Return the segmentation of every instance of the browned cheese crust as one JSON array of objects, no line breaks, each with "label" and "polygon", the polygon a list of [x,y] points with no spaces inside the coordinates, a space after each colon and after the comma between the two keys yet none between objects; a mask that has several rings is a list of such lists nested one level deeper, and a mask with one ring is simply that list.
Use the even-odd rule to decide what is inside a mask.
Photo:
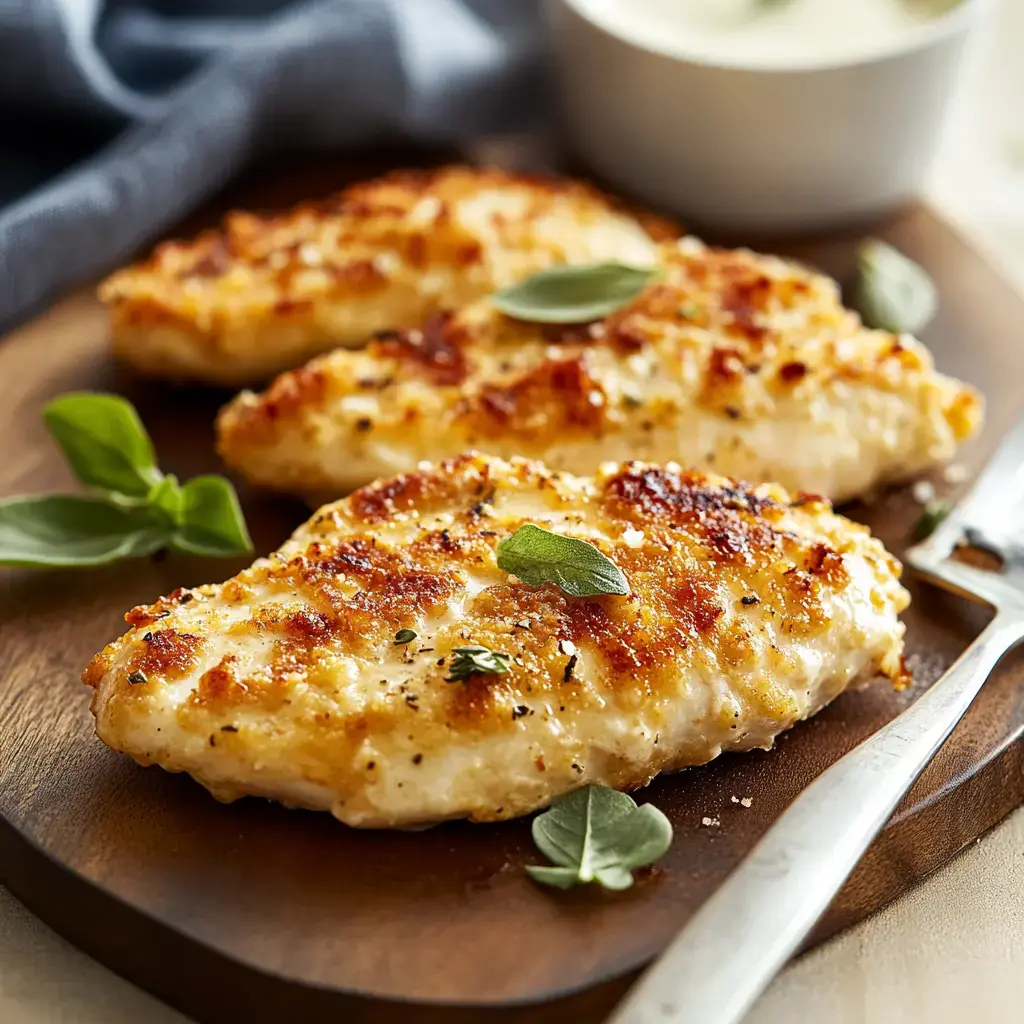
[{"label": "browned cheese crust", "polygon": [[147,375],[235,384],[258,381],[338,345],[360,345],[374,331],[417,324],[442,307],[467,303],[545,267],[568,262],[597,262],[615,259],[650,264],[656,242],[679,234],[668,220],[632,210],[582,182],[453,165],[435,170],[400,171],[352,186],[321,202],[306,202],[284,212],[266,215],[235,211],[219,227],[190,240],[162,243],[149,259],[115,273],[100,286],[99,297],[110,306],[115,347],[120,358]]},{"label": "browned cheese crust", "polygon": [[815,490],[841,501],[883,482],[912,475],[948,459],[981,423],[982,402],[976,390],[937,372],[928,349],[910,336],[865,329],[855,313],[844,308],[835,282],[798,264],[743,250],[716,249],[689,238],[661,246],[661,275],[631,304],[596,323],[569,327],[520,322],[504,316],[487,300],[431,318],[423,326],[377,338],[361,352],[336,351],[278,379],[263,393],[244,392],[224,410],[219,421],[219,448],[226,461],[263,486],[331,497],[375,478],[476,446],[504,457],[524,455],[572,472],[593,472],[603,459],[672,460],[748,479],[774,479],[793,489]]},{"label": "browned cheese crust", "polygon": [[[776,734],[816,710],[852,682],[881,673],[902,684],[900,611],[907,603],[897,563],[865,529],[834,514],[825,500],[668,467],[633,464],[606,467],[593,481],[553,473],[536,463],[467,454],[440,466],[373,485],[321,510],[278,552],[222,585],[183,590],[126,614],[131,630],[95,657],[83,676],[97,691],[93,706],[103,740],[144,762],[190,772],[222,798],[258,792],[302,805],[327,807],[350,824],[401,824],[457,816],[489,819],[521,814],[586,781],[627,788],[643,784],[659,772],[709,760],[721,750],[770,745]],[[529,587],[496,568],[495,545],[525,521],[589,540],[620,565],[631,586],[631,596],[573,599],[552,585]],[[447,682],[452,648],[469,643],[505,652],[514,657],[510,672]],[[393,641],[400,628],[417,631],[417,641],[400,647]],[[133,671],[146,674],[142,685],[128,681]]]}]

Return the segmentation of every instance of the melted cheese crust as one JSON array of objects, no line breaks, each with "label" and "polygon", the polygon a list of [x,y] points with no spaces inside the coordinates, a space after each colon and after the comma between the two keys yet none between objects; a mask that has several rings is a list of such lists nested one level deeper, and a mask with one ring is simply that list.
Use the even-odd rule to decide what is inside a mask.
[{"label": "melted cheese crust", "polygon": [[843,308],[836,282],[793,263],[743,250],[712,249],[690,237],[661,247],[661,276],[632,304],[597,323],[568,328],[518,322],[501,315],[486,299],[453,314],[440,314],[423,327],[375,340],[362,352],[335,352],[277,380],[263,394],[244,393],[226,407],[219,420],[219,448],[225,460],[261,486],[332,498],[372,479],[477,447],[498,455],[540,457],[552,468],[588,474],[606,459],[674,460],[747,480],[776,480],[791,489],[819,492],[837,501],[857,496],[883,482],[908,477],[948,459],[981,422],[981,399],[973,389],[936,372],[929,352],[914,338],[865,329],[856,314]]},{"label": "melted cheese crust", "polygon": [[232,384],[258,382],[337,346],[359,345],[373,332],[418,324],[443,307],[466,304],[550,265],[616,260],[648,266],[655,257],[654,241],[678,236],[678,230],[665,219],[626,210],[618,202],[584,183],[514,174],[495,169],[454,166],[431,171],[403,171],[353,186],[322,202],[302,204],[282,214],[231,213],[220,228],[184,242],[166,242],[146,261],[117,272],[100,286],[99,297],[110,305],[115,349],[119,357],[146,375]]},{"label": "melted cheese crust", "polygon": [[[755,488],[715,476],[636,463],[604,466],[594,479],[555,473],[534,462],[467,454],[439,466],[372,485],[318,511],[280,550],[224,584],[179,591],[125,615],[132,628],[93,659],[82,678],[96,689],[92,706],[102,741],[144,763],[190,773],[222,800],[253,793],[331,812],[351,826],[402,826],[460,817],[489,821],[527,813],[578,786],[597,782],[624,789],[645,785],[657,773],[707,762],[722,751],[771,746],[776,734],[814,713],[854,682],[881,674],[903,682],[901,610],[909,603],[896,562],[865,528],[834,514],[826,501],[766,484]],[[554,586],[529,587],[496,568],[495,545],[526,521],[594,543],[620,566],[631,584],[631,596],[572,599]],[[476,643],[514,657],[509,673],[446,682],[453,647]],[[408,646],[393,643],[400,628],[418,633]]]}]

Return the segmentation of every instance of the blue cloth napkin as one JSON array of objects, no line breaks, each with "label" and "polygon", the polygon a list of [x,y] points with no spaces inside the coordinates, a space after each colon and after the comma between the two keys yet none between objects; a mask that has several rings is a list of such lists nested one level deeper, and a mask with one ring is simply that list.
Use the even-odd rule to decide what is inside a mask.
[{"label": "blue cloth napkin", "polygon": [[457,143],[479,135],[533,128],[546,96],[538,0],[99,0],[0,0],[0,205],[0,329],[10,327],[62,289],[113,267],[221,186],[250,159],[280,148],[346,148],[399,139],[438,144]]}]

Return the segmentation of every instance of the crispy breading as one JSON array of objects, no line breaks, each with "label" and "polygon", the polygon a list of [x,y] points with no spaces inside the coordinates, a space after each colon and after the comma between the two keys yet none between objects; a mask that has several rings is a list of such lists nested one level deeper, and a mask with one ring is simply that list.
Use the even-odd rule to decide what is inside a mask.
[{"label": "crispy breading", "polygon": [[515,455],[540,458],[553,468],[588,474],[606,459],[673,460],[749,480],[775,479],[791,489],[813,491],[839,501],[862,494],[880,483],[911,476],[948,459],[981,422],[981,399],[975,390],[936,372],[930,353],[914,338],[865,329],[856,314],[843,307],[836,282],[797,264],[744,250],[720,250],[688,238],[661,246],[661,274],[634,302],[597,323],[567,327],[518,322],[501,315],[487,299],[430,319],[421,327],[377,339],[361,352],[337,351],[279,378],[263,393],[244,392],[221,413],[218,448],[227,462],[264,487],[332,498],[382,475],[414,469],[422,459],[441,459],[475,446],[504,457]]},{"label": "crispy breading", "polygon": [[265,216],[242,212],[230,213],[222,227],[188,241],[163,243],[148,260],[117,272],[102,284],[98,295],[110,305],[116,355],[145,375],[230,384],[255,383],[340,345],[360,345],[375,331],[416,325],[443,307],[465,304],[551,265],[616,260],[649,265],[654,257],[654,241],[678,236],[678,230],[665,219],[633,211],[584,183],[564,179],[533,177],[494,169],[455,166],[429,171],[403,171],[354,185],[324,201]]},{"label": "crispy breading", "polygon": [[[132,628],[95,657],[82,678],[96,689],[92,706],[103,741],[141,762],[190,773],[221,800],[252,793],[324,810],[355,826],[403,826],[459,817],[490,821],[528,813],[581,784],[598,783],[625,789],[644,785],[658,773],[710,761],[722,751],[769,747],[780,732],[819,710],[850,684],[880,674],[902,684],[902,626],[897,617],[908,601],[896,562],[865,528],[834,514],[824,500],[679,469],[634,463],[604,466],[593,479],[554,473],[537,463],[471,454],[370,486],[318,511],[280,550],[223,584],[179,591],[125,615]],[[497,568],[495,546],[526,521],[595,544],[622,569],[631,595],[573,599],[552,585],[529,586]],[[453,647],[477,644],[512,657],[508,673],[448,681]],[[395,643],[398,630],[414,630],[413,642]]]}]

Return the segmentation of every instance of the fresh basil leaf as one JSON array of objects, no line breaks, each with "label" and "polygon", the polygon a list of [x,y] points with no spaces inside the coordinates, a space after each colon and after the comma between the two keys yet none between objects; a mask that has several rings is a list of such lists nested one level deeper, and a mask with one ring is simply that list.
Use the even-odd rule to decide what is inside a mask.
[{"label": "fresh basil leaf", "polygon": [[573,598],[610,594],[627,596],[630,592],[628,581],[618,566],[589,542],[560,535],[531,524],[524,524],[513,535],[500,541],[496,547],[497,565],[501,570],[512,573],[529,585],[536,586],[552,582]]},{"label": "fresh basil leaf", "polygon": [[252,552],[252,545],[234,487],[225,477],[210,475],[193,478],[182,487],[177,529],[171,543],[171,548],[185,553],[211,557],[226,557]]},{"label": "fresh basil leaf", "polygon": [[491,650],[482,646],[464,646],[453,648],[448,675],[444,678],[449,682],[462,681],[475,674],[507,674],[511,659],[509,655]]},{"label": "fresh basil leaf", "polygon": [[169,474],[162,479],[150,492],[146,502],[153,508],[163,513],[171,524],[177,524],[181,521],[183,505],[183,493],[175,475]]},{"label": "fresh basil leaf", "polygon": [[672,841],[672,826],[661,811],[649,804],[639,807],[628,795],[603,786],[588,786],[561,797],[546,811],[535,818],[532,825],[532,837],[537,847],[555,866],[527,866],[528,874],[540,883],[567,889],[576,884],[595,882],[609,889],[624,889],[633,884],[632,870],[652,863],[664,855]]},{"label": "fresh basil leaf", "polygon": [[0,564],[25,567],[65,567],[102,565],[124,558],[141,556],[153,553],[166,545],[171,535],[167,524],[158,521],[147,508],[124,508],[95,497],[81,495],[51,495],[34,497],[18,497],[0,501]]},{"label": "fresh basil leaf", "polygon": [[394,645],[399,646],[407,644],[411,642],[417,638],[417,633],[411,629],[406,628],[397,631],[394,638]]},{"label": "fresh basil leaf", "polygon": [[541,271],[519,283],[496,293],[491,299],[495,307],[508,316],[520,320],[542,323],[583,323],[601,319],[630,302],[641,292],[657,272],[654,268],[642,268],[613,263],[586,266],[563,266]]},{"label": "fresh basil leaf", "polygon": [[59,445],[78,479],[88,486],[136,498],[145,498],[162,477],[157,467],[153,445],[133,406],[123,398],[108,393],[74,392],[57,397],[45,407],[43,415],[46,426]]},{"label": "fresh basil leaf", "polygon": [[937,292],[933,281],[924,269],[896,249],[876,239],[868,239],[862,242],[858,250],[858,277],[854,293],[853,304],[867,326],[892,332],[917,334],[928,324],[935,314],[938,304]]},{"label": "fresh basil leaf", "polygon": [[527,872],[534,880],[549,886],[564,889],[569,889],[580,883],[578,870],[570,867],[557,867],[538,865],[526,865]]},{"label": "fresh basil leaf", "polygon": [[209,556],[229,556],[253,550],[234,488],[226,479],[216,476],[197,477],[182,488],[174,475],[164,476],[157,467],[152,443],[132,405],[117,395],[82,392],[59,396],[44,409],[45,422],[81,481],[104,493],[100,496],[59,495],[15,498],[0,502],[0,564],[27,566],[87,566],[147,554],[168,546],[183,552]]}]

